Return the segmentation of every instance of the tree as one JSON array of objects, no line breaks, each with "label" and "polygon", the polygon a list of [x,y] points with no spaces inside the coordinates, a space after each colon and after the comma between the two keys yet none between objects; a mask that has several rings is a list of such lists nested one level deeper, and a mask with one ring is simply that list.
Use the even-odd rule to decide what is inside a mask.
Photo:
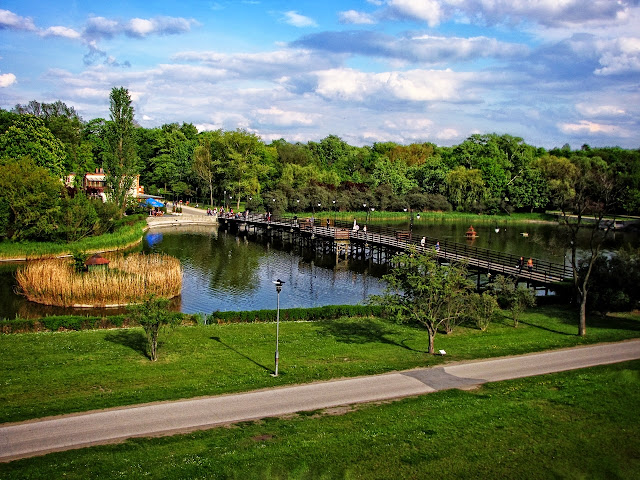
[{"label": "tree", "polygon": [[390,273],[383,277],[387,284],[384,295],[375,297],[374,301],[383,305],[400,321],[407,321],[419,324],[426,328],[429,336],[429,354],[435,354],[434,339],[438,329],[445,322],[450,322],[462,316],[465,309],[465,301],[474,287],[467,277],[467,270],[464,264],[439,265],[435,251],[418,254],[414,248],[393,258],[395,266]]},{"label": "tree", "polygon": [[169,300],[152,296],[142,304],[129,307],[128,311],[131,315],[141,326],[145,333],[147,341],[148,354],[151,361],[157,361],[157,356],[158,339],[161,329],[164,327],[177,325],[180,319],[173,313],[168,310]]},{"label": "tree", "polygon": [[16,159],[26,156],[32,158],[37,165],[46,168],[53,175],[58,178],[63,178],[64,166],[66,156],[62,142],[55,137],[45,125],[42,119],[29,115],[23,115],[4,133],[0,137],[0,157],[8,157]]},{"label": "tree", "polygon": [[535,296],[530,289],[517,284],[513,279],[502,275],[498,275],[492,285],[492,290],[495,295],[500,307],[509,310],[515,328],[518,326],[520,317],[528,307],[534,306],[535,302]]},{"label": "tree", "polygon": [[134,139],[134,110],[131,104],[131,100],[128,90],[123,87],[117,88],[113,87],[110,96],[110,120],[106,126],[106,134],[109,150],[105,159],[106,185],[109,191],[109,199],[119,207],[120,215],[124,214],[127,202],[127,197],[138,173],[137,164],[136,145]]},{"label": "tree", "polygon": [[213,205],[213,199],[214,181],[220,169],[221,162],[219,156],[222,143],[222,130],[218,130],[210,132],[205,132],[198,137],[198,145],[194,150],[192,168],[196,175],[207,185],[210,196],[210,205]]},{"label": "tree", "polygon": [[239,210],[241,198],[258,194],[260,190],[259,178],[268,172],[269,167],[261,162],[265,147],[258,136],[243,130],[239,130],[224,132],[224,155],[222,159],[225,176],[225,187],[235,198]]},{"label": "tree", "polygon": [[4,230],[4,236],[16,240],[50,240],[51,235],[57,231],[57,219],[60,208],[60,196],[62,189],[62,184],[46,168],[36,165],[33,159],[29,157],[24,157],[16,160],[7,158],[0,160],[0,213],[2,226],[0,230]]},{"label": "tree", "polygon": [[[595,263],[601,253],[602,246],[614,224],[615,218],[605,219],[605,215],[614,215],[619,196],[617,181],[610,167],[599,157],[588,158],[583,156],[575,156],[570,160],[560,157],[544,157],[539,160],[539,166],[547,178],[552,198],[556,207],[561,209],[559,221],[567,234],[571,256],[572,277],[577,304],[579,305],[579,322],[578,334],[586,337],[586,310],[589,281]],[[589,237],[589,246],[585,256],[579,258],[577,254],[579,232],[587,230]]]}]

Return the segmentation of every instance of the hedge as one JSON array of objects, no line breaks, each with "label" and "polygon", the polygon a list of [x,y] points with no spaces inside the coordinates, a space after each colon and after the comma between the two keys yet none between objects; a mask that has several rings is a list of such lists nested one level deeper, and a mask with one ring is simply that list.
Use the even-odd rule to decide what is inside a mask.
[{"label": "hedge", "polygon": [[[125,314],[101,317],[77,316],[50,316],[37,319],[0,319],[0,332],[7,334],[16,333],[28,333],[46,331],[61,331],[118,328],[136,326]],[[281,321],[308,321],[327,320],[347,316],[353,317],[372,316],[381,316],[381,306],[345,305],[309,308],[280,309],[280,317]],[[210,324],[269,322],[276,321],[276,310],[258,310],[256,311],[226,312],[215,312],[209,315],[193,314],[194,315],[182,314],[182,324],[191,325],[198,323]]]},{"label": "hedge", "polygon": [[[332,305],[312,308],[302,308],[280,309],[280,321],[309,321],[328,320],[343,317],[351,317],[380,316],[382,312],[382,306],[366,305]],[[254,310],[256,311],[224,312],[214,312],[206,317],[206,324],[243,323],[272,322],[276,320],[276,310]]]}]

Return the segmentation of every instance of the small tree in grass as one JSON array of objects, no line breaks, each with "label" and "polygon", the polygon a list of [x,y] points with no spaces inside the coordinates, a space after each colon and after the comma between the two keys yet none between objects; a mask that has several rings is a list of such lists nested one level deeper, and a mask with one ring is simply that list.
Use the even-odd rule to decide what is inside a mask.
[{"label": "small tree in grass", "polygon": [[482,294],[476,293],[471,294],[468,300],[467,318],[474,322],[481,331],[486,331],[492,321],[498,306],[496,298],[488,292],[483,292]]},{"label": "small tree in grass", "polygon": [[399,321],[407,321],[420,324],[427,329],[429,338],[428,353],[435,354],[434,341],[438,328],[446,322],[454,324],[463,314],[467,297],[472,291],[473,285],[467,278],[467,267],[462,264],[454,264],[445,267],[438,264],[435,251],[418,254],[414,248],[393,258],[395,266],[390,273],[383,277],[388,284],[384,295],[372,297],[372,301],[383,305]]},{"label": "small tree in grass", "polygon": [[512,319],[514,323],[514,327],[518,326],[520,317],[526,309],[535,305],[535,295],[531,289],[517,285],[512,278],[498,275],[492,287],[500,307],[509,310]]},{"label": "small tree in grass", "polygon": [[180,319],[173,313],[168,310],[169,299],[159,298],[151,295],[144,303],[132,306],[129,309],[132,319],[136,320],[143,328],[147,339],[148,354],[151,361],[157,361],[157,350],[159,333],[162,328],[166,326],[176,326]]}]

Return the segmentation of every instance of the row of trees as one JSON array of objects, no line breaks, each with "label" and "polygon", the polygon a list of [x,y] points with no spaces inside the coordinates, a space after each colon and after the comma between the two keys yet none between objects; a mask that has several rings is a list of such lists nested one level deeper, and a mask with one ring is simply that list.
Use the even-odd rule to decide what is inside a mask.
[{"label": "row of trees", "polygon": [[0,110],[0,157],[15,159],[28,156],[58,179],[71,172],[86,173],[102,166],[108,174],[113,197],[121,212],[125,209],[124,193],[132,176],[138,173],[147,193],[163,195],[167,198],[197,201],[214,205],[247,203],[249,209],[309,211],[315,208],[349,210],[363,209],[365,204],[378,210],[456,210],[489,213],[539,210],[556,207],[560,188],[565,197],[572,194],[575,169],[597,168],[616,181],[616,211],[629,214],[640,214],[640,151],[615,148],[591,148],[587,145],[574,152],[567,146],[549,151],[526,144],[521,138],[494,134],[474,134],[456,147],[439,147],[431,143],[400,145],[389,141],[361,147],[351,146],[333,134],[318,142],[290,143],[283,139],[266,144],[256,135],[245,130],[199,132],[191,123],[171,124],[149,129],[136,126],[130,96],[125,88],[113,88],[110,98],[110,118],[84,121],[73,108],[59,102],[49,104],[33,101],[26,105],[17,105],[11,112]]}]

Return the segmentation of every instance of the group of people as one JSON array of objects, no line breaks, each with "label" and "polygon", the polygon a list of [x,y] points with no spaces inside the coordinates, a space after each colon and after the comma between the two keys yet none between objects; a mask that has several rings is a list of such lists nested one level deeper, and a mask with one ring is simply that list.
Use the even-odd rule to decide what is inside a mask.
[{"label": "group of people", "polygon": [[[533,261],[531,257],[530,257],[526,263],[528,272],[531,273],[533,270]],[[523,271],[522,270],[525,264],[524,258],[525,257],[521,256],[517,264],[519,271]]]}]

